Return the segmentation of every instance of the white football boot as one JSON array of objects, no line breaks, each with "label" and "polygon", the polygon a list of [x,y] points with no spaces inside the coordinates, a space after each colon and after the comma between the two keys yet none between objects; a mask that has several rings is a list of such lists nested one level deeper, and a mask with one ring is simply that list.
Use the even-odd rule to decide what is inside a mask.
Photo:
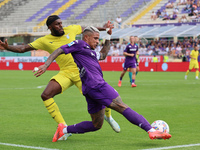
[{"label": "white football boot", "polygon": [[116,121],[111,117],[113,116],[108,117],[107,118],[105,114],[104,117],[104,119],[108,122],[114,131],[118,133],[120,132],[120,127]]}]

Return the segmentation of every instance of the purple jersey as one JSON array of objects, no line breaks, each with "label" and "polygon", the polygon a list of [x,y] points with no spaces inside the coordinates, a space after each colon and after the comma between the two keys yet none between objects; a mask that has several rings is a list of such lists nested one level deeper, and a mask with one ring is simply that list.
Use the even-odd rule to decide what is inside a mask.
[{"label": "purple jersey", "polygon": [[93,88],[94,88],[100,84],[105,83],[105,81],[103,78],[103,74],[100,66],[98,61],[99,53],[98,53],[91,49],[89,45],[84,41],[81,40],[77,40],[61,47],[65,53],[66,54],[71,53],[74,59],[74,60],[78,67],[80,73],[80,77],[82,82],[82,91],[84,95]]},{"label": "purple jersey", "polygon": [[136,68],[136,53],[138,50],[138,46],[139,45],[135,44],[134,45],[128,44],[125,49],[124,52],[126,52],[130,54],[134,54],[134,56],[133,57],[129,56],[126,56],[124,66],[124,70],[127,70],[129,68]]}]

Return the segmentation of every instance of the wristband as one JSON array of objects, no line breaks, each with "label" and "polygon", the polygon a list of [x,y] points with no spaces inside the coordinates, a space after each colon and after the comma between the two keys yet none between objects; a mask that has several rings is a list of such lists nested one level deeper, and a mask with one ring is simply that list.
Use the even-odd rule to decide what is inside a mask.
[{"label": "wristband", "polygon": [[106,40],[110,40],[111,39],[111,35],[107,34],[105,37]]}]

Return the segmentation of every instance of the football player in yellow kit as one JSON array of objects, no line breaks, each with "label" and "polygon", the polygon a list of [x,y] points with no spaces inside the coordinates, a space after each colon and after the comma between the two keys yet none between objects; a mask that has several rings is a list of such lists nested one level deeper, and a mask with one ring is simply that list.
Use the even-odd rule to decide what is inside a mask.
[{"label": "football player in yellow kit", "polygon": [[[75,84],[78,88],[82,94],[82,84],[79,76],[79,72],[77,66],[74,62],[73,58],[70,54],[66,55],[64,54],[59,56],[56,60],[56,62],[59,66],[60,70],[58,74],[52,77],[49,82],[45,89],[41,95],[43,102],[49,113],[52,117],[58,124],[61,123],[66,124],[66,123],[60,112],[58,107],[54,100],[54,96],[61,93],[70,87]],[[18,53],[23,53],[28,51],[41,49],[49,52],[50,54],[58,48],[75,40],[76,34],[81,34],[84,28],[79,25],[70,25],[66,27],[63,27],[61,19],[56,15],[52,15],[47,18],[46,24],[48,28],[51,32],[51,34],[42,37],[26,45],[19,45],[15,46],[9,45],[8,46],[7,39],[3,43],[0,39],[0,49],[6,49],[6,50]],[[117,122],[112,118],[111,113],[111,109],[106,107],[105,119],[111,126],[115,132],[120,132],[120,128]],[[107,29],[103,27],[98,27],[99,31],[103,31]],[[106,25],[108,29],[112,24],[108,21]],[[60,140],[66,140],[68,135],[63,136]]]},{"label": "football player in yellow kit", "polygon": [[187,70],[185,77],[186,80],[187,78],[187,76],[189,73],[193,68],[196,69],[196,79],[200,79],[198,78],[199,74],[199,70],[198,57],[199,54],[198,47],[196,44],[194,47],[194,51],[193,49],[190,54],[190,59],[189,70]]}]

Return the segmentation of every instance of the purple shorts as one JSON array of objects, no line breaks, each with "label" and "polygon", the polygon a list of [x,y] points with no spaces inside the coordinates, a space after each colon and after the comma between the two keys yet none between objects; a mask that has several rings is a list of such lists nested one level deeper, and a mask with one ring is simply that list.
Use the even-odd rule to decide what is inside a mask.
[{"label": "purple shorts", "polygon": [[99,85],[93,89],[91,89],[88,93],[84,95],[86,99],[88,106],[88,112],[91,114],[95,113],[105,108],[105,106],[109,106],[111,104],[112,100],[118,97],[119,95],[117,91],[107,83],[106,82],[104,83],[100,85]]},{"label": "purple shorts", "polygon": [[137,64],[135,63],[124,63],[124,68],[122,69],[127,70],[129,68],[136,68]]}]

